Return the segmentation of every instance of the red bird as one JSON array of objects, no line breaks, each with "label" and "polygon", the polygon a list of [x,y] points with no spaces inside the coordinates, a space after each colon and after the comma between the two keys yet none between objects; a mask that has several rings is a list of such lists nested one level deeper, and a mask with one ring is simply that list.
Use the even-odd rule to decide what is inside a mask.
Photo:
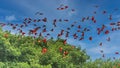
[{"label": "red bird", "polygon": [[77,30],[77,32],[80,32],[80,30]]},{"label": "red bird", "polygon": [[19,26],[22,28],[24,25]]},{"label": "red bird", "polygon": [[114,60],[117,58],[113,57]]},{"label": "red bird", "polygon": [[85,19],[89,20],[89,16]]},{"label": "red bird", "polygon": [[95,19],[93,15],[91,19],[93,22]]},{"label": "red bird", "polygon": [[102,42],[98,45],[102,46]]},{"label": "red bird", "polygon": [[102,25],[101,31],[103,31],[104,30],[106,26],[104,25]]},{"label": "red bird", "polygon": [[105,34],[109,34],[109,30],[107,30],[106,29]]},{"label": "red bird", "polygon": [[120,22],[117,22],[117,26],[120,26]]},{"label": "red bird", "polygon": [[59,51],[62,52],[63,48],[61,47],[60,46]]},{"label": "red bird", "polygon": [[71,27],[74,27],[74,24],[71,24]]},{"label": "red bird", "polygon": [[67,29],[68,30],[70,30],[69,26]]},{"label": "red bird", "polygon": [[103,53],[103,50],[100,50],[101,53]]},{"label": "red bird", "polygon": [[82,36],[84,36],[84,32],[82,32]]},{"label": "red bird", "polygon": [[85,18],[84,16],[82,19],[82,22],[84,22]]},{"label": "red bird", "polygon": [[53,29],[49,30],[53,32],[55,30]]},{"label": "red bird", "polygon": [[47,43],[47,39],[45,37],[43,40],[43,43]]},{"label": "red bird", "polygon": [[33,29],[35,30],[31,30],[29,31],[33,33],[31,34],[35,34],[37,30]]},{"label": "red bird", "polygon": [[58,34],[57,37],[59,38],[61,35],[62,34]]},{"label": "red bird", "polygon": [[103,14],[106,14],[106,11],[104,9]]},{"label": "red bird", "polygon": [[92,37],[89,37],[89,40],[92,40]]},{"label": "red bird", "polygon": [[59,22],[62,22],[62,19],[59,19]]},{"label": "red bird", "polygon": [[38,19],[37,22],[40,22],[41,20],[42,19]]},{"label": "red bird", "polygon": [[112,28],[112,31],[116,30],[115,31],[119,28]]},{"label": "red bird", "polygon": [[61,30],[61,33],[59,34],[63,35],[64,31],[65,30]]},{"label": "red bird", "polygon": [[95,23],[96,23],[96,20],[92,21]]},{"label": "red bird", "polygon": [[47,52],[47,48],[42,48],[42,52],[43,54]]},{"label": "red bird", "polygon": [[110,23],[111,26],[115,25],[117,23]]},{"label": "red bird", "polygon": [[99,28],[97,28],[98,34],[97,32],[98,36],[101,32],[101,29]]},{"label": "red bird", "polygon": [[26,34],[24,33],[26,32],[22,32],[22,35]]},{"label": "red bird", "polygon": [[102,57],[104,58],[105,56],[103,53]]},{"label": "red bird", "polygon": [[76,11],[74,10],[76,9],[71,9],[72,12]]},{"label": "red bird", "polygon": [[33,22],[37,22],[36,18],[35,20],[34,18]]},{"label": "red bird", "polygon": [[67,42],[67,39],[66,38],[63,42],[64,46]]},{"label": "red bird", "polygon": [[47,22],[47,18],[45,17],[46,18],[42,19],[43,22]]},{"label": "red bird", "polygon": [[69,36],[69,32],[67,32],[66,35],[67,38]]},{"label": "red bird", "polygon": [[119,54],[119,52],[115,52],[115,54]]},{"label": "red bird", "polygon": [[118,27],[118,30],[120,30],[120,27]]},{"label": "red bird", "polygon": [[61,8],[57,8],[57,10],[64,10],[64,8],[62,6]]},{"label": "red bird", "polygon": [[64,51],[64,54],[65,56],[68,55],[68,51]]},{"label": "red bird", "polygon": [[11,27],[14,29],[16,29],[16,26]]},{"label": "red bird", "polygon": [[66,10],[68,7],[68,6],[64,6]]},{"label": "red bird", "polygon": [[56,9],[58,10],[64,10],[68,8],[68,6],[64,6],[63,4],[61,5],[59,5],[61,6]]},{"label": "red bird", "polygon": [[100,6],[96,5],[93,7],[97,8]]},{"label": "red bird", "polygon": [[14,25],[17,26],[18,26],[18,24]]},{"label": "red bird", "polygon": [[96,11],[92,12],[95,14],[96,14]]},{"label": "red bird", "polygon": [[81,27],[79,24],[78,26],[79,30]]},{"label": "red bird", "polygon": [[110,37],[109,38],[108,36],[107,41],[110,41]]},{"label": "red bird", "polygon": [[56,24],[57,20],[55,19],[54,18],[53,23],[54,27],[56,27]]},{"label": "red bird", "polygon": [[46,28],[44,28],[42,32],[46,32]]},{"label": "red bird", "polygon": [[40,33],[39,35],[41,38],[42,34],[42,33]]},{"label": "red bird", "polygon": [[82,37],[78,40],[83,40],[85,38],[83,37]]},{"label": "red bird", "polygon": [[110,15],[109,18],[109,20],[112,20],[112,15]]},{"label": "red bird", "polygon": [[66,19],[63,21],[67,22],[70,20]]}]

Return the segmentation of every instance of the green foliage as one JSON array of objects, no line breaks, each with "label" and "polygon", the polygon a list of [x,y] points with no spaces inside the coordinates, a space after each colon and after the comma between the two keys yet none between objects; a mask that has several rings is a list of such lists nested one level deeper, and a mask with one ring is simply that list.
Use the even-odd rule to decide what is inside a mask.
[{"label": "green foliage", "polygon": [[[81,50],[81,49],[79,46],[78,48],[70,45],[69,44],[65,44],[64,46],[63,41],[65,40],[60,39],[56,40],[56,41],[52,39],[47,40],[46,44],[45,42],[44,44],[43,39],[42,37],[35,38],[35,39],[30,36],[13,35],[9,33],[11,32],[5,31],[4,33],[0,28],[0,68],[112,68],[113,66],[117,66],[115,67],[119,68],[119,64],[120,62],[116,60],[116,61],[107,60],[103,61],[102,59],[97,59],[94,61],[90,61],[89,59],[91,58],[86,54],[85,50]],[[60,49],[61,47],[61,51]]]},{"label": "green foliage", "polygon": [[0,62],[0,68],[2,68],[6,65],[4,63]]}]

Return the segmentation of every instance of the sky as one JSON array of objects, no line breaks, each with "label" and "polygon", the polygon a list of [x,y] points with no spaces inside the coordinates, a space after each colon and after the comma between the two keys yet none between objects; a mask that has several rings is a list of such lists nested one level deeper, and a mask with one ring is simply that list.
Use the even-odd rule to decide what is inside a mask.
[{"label": "sky", "polygon": [[[79,25],[79,24],[83,26],[81,27],[86,27],[90,29],[90,32],[86,33],[85,35],[85,39],[80,41],[78,40],[76,40],[71,36],[67,38],[67,43],[77,46],[81,46],[82,49],[86,49],[87,54],[91,56],[92,59],[100,58],[101,56],[100,50],[103,50],[105,55],[105,58],[111,58],[113,57],[120,58],[120,54],[116,55],[115,52],[120,52],[120,32],[119,30],[117,31],[112,32],[112,31],[107,35],[106,35],[103,33],[99,35],[97,35],[96,30],[97,27],[101,27],[102,24],[106,25],[108,30],[109,29],[112,28],[108,25],[112,22],[119,22],[120,20],[120,5],[119,7],[120,0],[8,0],[0,0],[0,23],[8,23],[8,22],[16,24],[22,24],[24,19],[29,17],[34,19],[38,18],[42,18],[47,17],[49,21],[46,23],[40,23],[36,25],[40,25],[44,24],[47,26],[47,30],[48,29],[52,28],[52,20],[55,19],[66,19],[71,20],[67,23],[63,22],[61,23],[57,23],[57,28],[55,28],[55,32],[51,33],[52,35],[52,36],[56,36],[57,33],[62,29],[64,29],[74,22],[78,22],[75,26]],[[87,17],[88,16],[95,16],[97,22],[96,23],[96,24],[89,20],[84,22],[80,22],[83,17]],[[57,8],[61,5],[67,5],[69,8],[66,10],[57,10]],[[32,25],[23,29],[23,31],[28,32],[29,29],[34,28]],[[70,34],[74,33],[77,29],[76,28],[72,28],[70,32]],[[39,12],[43,13],[43,16],[35,15],[36,12]],[[2,29],[7,30],[8,30],[12,29],[8,26],[6,26]],[[93,37],[93,40],[91,41],[88,40],[89,35]],[[110,42],[106,41],[107,36],[108,37],[112,38]],[[108,18],[111,13],[113,19],[111,20],[108,19]],[[103,46],[101,48],[99,45],[100,42],[104,43],[103,44]],[[106,13],[107,14],[102,14],[102,13],[105,9]],[[16,33],[16,31],[12,30],[12,33]],[[97,4],[98,8],[94,8]],[[96,10],[96,14],[92,13]],[[71,11],[73,9],[76,11]],[[61,38],[65,39],[65,37],[63,37]],[[80,34],[77,35],[80,36]],[[57,37],[53,37],[55,38]]]}]

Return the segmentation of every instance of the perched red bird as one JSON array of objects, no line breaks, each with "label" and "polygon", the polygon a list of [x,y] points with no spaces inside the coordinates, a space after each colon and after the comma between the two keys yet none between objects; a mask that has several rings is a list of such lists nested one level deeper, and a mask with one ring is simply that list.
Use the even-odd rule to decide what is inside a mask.
[{"label": "perched red bird", "polygon": [[64,56],[68,55],[68,51],[64,51]]},{"label": "perched red bird", "polygon": [[45,37],[43,40],[43,43],[47,43],[47,39]]},{"label": "perched red bird", "polygon": [[67,39],[66,38],[63,42],[64,46],[67,42]]},{"label": "perched red bird", "polygon": [[47,52],[47,48],[42,48],[42,52],[43,54]]},{"label": "perched red bird", "polygon": [[63,48],[61,47],[60,46],[59,51],[62,52]]}]

